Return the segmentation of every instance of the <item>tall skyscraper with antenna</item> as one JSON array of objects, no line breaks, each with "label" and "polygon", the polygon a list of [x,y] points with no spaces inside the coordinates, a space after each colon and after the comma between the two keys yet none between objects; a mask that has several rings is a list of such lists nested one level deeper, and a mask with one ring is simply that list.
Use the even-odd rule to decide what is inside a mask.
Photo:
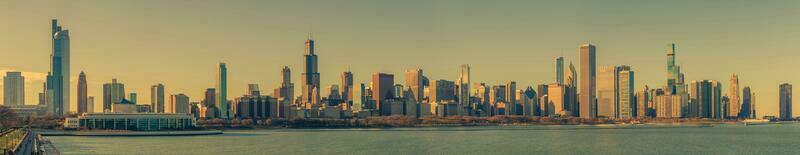
[{"label": "tall skyscraper with antenna", "polygon": [[53,19],[51,22],[51,35],[50,35],[52,43],[51,64],[51,69],[46,79],[46,93],[49,98],[48,103],[49,111],[57,116],[62,116],[68,114],[70,107],[69,87],[70,85],[70,42],[69,31],[61,27],[58,23],[57,19]]},{"label": "tall skyscraper with antenna", "polygon": [[[458,109],[460,110],[467,111],[471,112],[472,108],[476,106],[472,105],[471,106],[470,98],[471,94],[470,93],[470,68],[469,64],[462,64],[459,68],[459,76],[456,82],[457,82],[458,86],[458,95],[459,107],[465,107],[463,108]],[[473,114],[468,114],[471,115]]]},{"label": "tall skyscraper with antenna", "polygon": [[313,39],[310,33],[305,44],[305,56],[304,71],[301,76],[302,86],[302,103],[307,106],[312,105],[317,105],[319,101],[320,81],[320,75],[318,71],[318,65],[317,56],[315,53],[315,42]]},{"label": "tall skyscraper with antenna", "polygon": [[667,89],[670,94],[681,94],[685,93],[685,82],[683,78],[683,74],[681,73],[680,66],[676,64],[676,58],[675,60],[676,50],[676,44],[673,43],[668,45],[667,58]]}]

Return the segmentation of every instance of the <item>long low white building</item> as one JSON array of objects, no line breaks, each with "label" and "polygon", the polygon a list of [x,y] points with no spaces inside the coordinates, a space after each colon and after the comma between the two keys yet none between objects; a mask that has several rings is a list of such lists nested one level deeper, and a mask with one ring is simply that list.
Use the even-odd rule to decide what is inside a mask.
[{"label": "long low white building", "polygon": [[77,117],[70,118],[66,118],[64,125],[65,128],[92,129],[123,130],[154,131],[159,130],[177,130],[188,129],[196,127],[196,120],[191,114],[178,114],[156,113],[90,113],[86,114],[83,114]]}]

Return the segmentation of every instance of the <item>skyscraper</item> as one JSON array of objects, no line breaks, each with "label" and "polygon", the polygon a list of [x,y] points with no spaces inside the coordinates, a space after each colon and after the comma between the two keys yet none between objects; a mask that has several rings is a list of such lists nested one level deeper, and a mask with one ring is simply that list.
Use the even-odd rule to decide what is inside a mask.
[{"label": "skyscraper", "polygon": [[156,113],[165,113],[165,106],[164,101],[165,103],[165,98],[164,85],[160,83],[159,84],[153,85],[152,85],[150,90],[151,94],[150,96],[151,104],[151,112]]},{"label": "skyscraper", "polygon": [[722,91],[721,85],[719,82],[712,80],[705,80],[701,81],[692,81],[691,83],[692,91],[690,96],[693,102],[689,107],[689,116],[694,116],[704,118],[722,118],[723,110],[721,101],[722,99]]},{"label": "skyscraper", "polygon": [[92,96],[88,96],[87,99],[87,106],[86,110],[87,109],[86,113],[94,113],[94,97]]},{"label": "skyscraper", "polygon": [[564,86],[560,84],[556,83],[552,83],[548,85],[547,86],[547,95],[547,101],[545,106],[544,106],[547,112],[548,113],[544,116],[564,116],[569,115],[566,110],[565,103],[565,94]]},{"label": "skyscraper", "polygon": [[336,106],[343,102],[342,98],[341,93],[339,89],[339,86],[334,84],[327,87],[328,96],[327,97],[327,101],[326,99],[327,106]]},{"label": "skyscraper", "polygon": [[61,27],[58,23],[56,19],[52,19],[51,24],[52,51],[51,58],[51,69],[46,79],[47,88],[46,92],[46,96],[50,96],[50,101],[51,112],[58,116],[66,115],[70,109],[70,97],[69,93],[70,79],[70,42],[69,31]]},{"label": "skyscraper", "polygon": [[741,102],[739,92],[739,82],[738,77],[735,73],[731,76],[730,83],[730,95],[728,108],[727,117],[738,117],[740,114]]},{"label": "skyscraper", "polygon": [[616,67],[616,78],[617,76],[616,85],[616,102],[618,113],[616,117],[623,118],[629,118],[636,117],[635,113],[637,108],[636,107],[634,94],[634,71],[632,71],[630,66],[624,65]]},{"label": "skyscraper", "polygon": [[516,91],[516,82],[514,81],[509,81],[506,83],[505,90],[505,97],[506,107],[505,111],[506,115],[517,115],[517,110]]},{"label": "skyscraper", "polygon": [[281,70],[282,80],[279,88],[276,88],[273,95],[277,98],[283,102],[294,103],[294,86],[292,82],[291,81],[291,71],[289,67],[287,66],[283,66],[285,67]]},{"label": "skyscraper", "polygon": [[[578,82],[577,72],[574,65],[570,62],[569,68],[565,74],[565,78],[563,86],[564,95],[565,109],[569,112],[565,112],[566,115],[575,117],[579,117],[580,108],[578,100],[578,92],[577,87],[578,85],[577,80]],[[538,92],[541,93],[547,93],[547,91],[543,92]],[[543,89],[546,90],[548,89]]]},{"label": "skyscraper", "polygon": [[757,118],[757,113],[756,108],[757,110],[756,94],[755,92],[751,92],[750,95],[750,100],[748,101],[752,102],[749,104],[751,105],[750,112],[751,110],[750,118]]},{"label": "skyscraper", "polygon": [[310,33],[305,44],[305,61],[304,65],[305,67],[301,77],[302,85],[302,103],[314,105],[318,104],[319,99],[320,83],[320,74],[318,71],[318,59],[315,53],[315,42]]},{"label": "skyscraper", "polygon": [[580,82],[579,90],[580,97],[579,101],[580,105],[580,118],[597,118],[596,86],[596,59],[595,46],[590,44],[583,44],[580,48]]},{"label": "skyscraper", "polygon": [[342,92],[341,96],[343,102],[348,104],[348,106],[352,106],[353,102],[354,92],[353,88],[354,86],[353,80],[353,76],[352,72],[348,71],[342,73],[341,81],[342,80],[341,84],[342,88]]},{"label": "skyscraper", "polygon": [[476,103],[478,103],[476,109],[474,109],[478,115],[479,116],[487,116],[487,115],[490,110],[490,101],[489,103],[490,95],[490,86],[489,86],[484,83],[477,83],[472,87],[473,91],[474,97],[477,98]]},{"label": "skyscraper", "polygon": [[680,94],[685,93],[683,75],[680,70],[680,66],[676,64],[675,60],[676,46],[674,43],[668,45],[667,54],[667,85],[668,93],[673,94]]},{"label": "skyscraper", "polygon": [[206,107],[216,107],[216,89],[214,88],[207,88],[204,94],[203,106]]},{"label": "skyscraper", "polygon": [[3,83],[4,91],[4,101],[3,105],[10,106],[16,105],[20,106],[25,104],[24,101],[25,96],[24,95],[25,90],[24,85],[24,78],[20,72],[7,72],[4,78],[4,85]]},{"label": "skyscraper", "polygon": [[556,66],[555,70],[555,74],[556,82],[563,85],[564,83],[564,61],[563,57],[557,57],[556,60],[555,66]]},{"label": "skyscraper", "polygon": [[792,111],[792,85],[787,83],[784,83],[780,85],[779,96],[779,119],[784,120],[790,120],[793,118]]},{"label": "skyscraper", "polygon": [[489,94],[489,102],[491,107],[491,114],[489,115],[496,115],[501,114],[498,112],[499,106],[499,104],[504,103],[504,104],[508,104],[506,99],[507,95],[505,94],[510,92],[506,92],[506,85],[493,85],[495,86],[491,86]]},{"label": "skyscraper", "polygon": [[650,107],[650,100],[649,87],[645,85],[643,89],[635,94],[636,100],[636,117],[641,118],[648,117],[651,110]]},{"label": "skyscraper", "polygon": [[394,95],[392,91],[394,87],[394,75],[385,73],[373,73],[372,80],[373,84],[371,88],[372,92],[372,96],[375,101],[377,109],[380,111],[381,116],[385,116],[391,113],[388,109],[382,109],[384,101]]},{"label": "skyscraper", "polygon": [[548,107],[547,107],[549,99],[545,100],[544,100],[549,94],[549,90],[548,92],[549,85],[545,84],[539,84],[541,85],[537,85],[537,97],[540,101],[539,102],[540,116],[549,116],[554,111],[548,111]]},{"label": "skyscraper", "polygon": [[533,87],[529,86],[524,90],[519,90],[523,93],[517,96],[521,99],[520,100],[523,110],[523,115],[528,116],[538,116],[540,111],[538,101],[537,95]]},{"label": "skyscraper", "polygon": [[[464,64],[459,67],[459,76],[456,82],[458,87],[458,97],[459,107],[472,107],[475,106],[470,104],[470,86],[469,88],[470,82],[470,67],[468,64]],[[466,110],[468,109],[459,109],[459,111]]]},{"label": "skyscraper", "polygon": [[568,70],[565,74],[565,78],[563,86],[564,85],[568,85],[573,87],[577,87],[578,85],[578,77],[577,72],[573,64],[570,61],[570,64]]},{"label": "skyscraper", "polygon": [[79,114],[86,113],[88,112],[87,102],[88,98],[87,89],[87,83],[86,76],[84,72],[81,72],[79,75],[78,83],[77,98],[77,102],[78,108],[77,110]]},{"label": "skyscraper", "polygon": [[129,95],[128,99],[131,103],[135,104],[138,103],[137,93],[133,92],[131,93],[129,93]]},{"label": "skyscraper", "polygon": [[598,69],[597,72],[597,115],[604,117],[616,117],[617,112],[616,98],[616,92],[615,94],[616,86],[616,71],[614,66],[603,66]]},{"label": "skyscraper", "polygon": [[742,104],[739,115],[739,118],[754,118],[754,106],[752,100],[751,101],[752,97],[751,95],[752,93],[750,87],[746,86],[742,88]]},{"label": "skyscraper", "polygon": [[430,91],[430,103],[433,104],[452,102],[456,100],[456,83],[452,81],[441,79],[440,80],[436,80],[431,84]]},{"label": "skyscraper", "polygon": [[414,69],[412,69],[406,70],[405,79],[405,83],[407,87],[411,92],[410,96],[413,97],[414,102],[421,103],[423,100],[424,96],[423,75],[423,70],[418,68]]},{"label": "skyscraper", "polygon": [[169,103],[166,109],[165,113],[171,113],[188,114],[190,113],[189,98],[187,95],[180,93],[182,94],[176,94],[170,95]]},{"label": "skyscraper", "polygon": [[117,79],[112,79],[112,83],[105,83],[103,86],[103,112],[108,112],[112,111],[111,106],[113,103],[122,101],[125,97],[125,91],[124,84],[120,83],[117,82]]},{"label": "skyscraper", "polygon": [[225,119],[231,118],[231,113],[229,109],[230,109],[227,98],[227,68],[225,63],[220,63],[219,66],[217,74],[216,85],[216,97],[217,101],[216,103],[220,113],[220,118]]},{"label": "skyscraper", "polygon": [[260,90],[258,84],[248,84],[248,86],[247,93],[251,96],[260,96]]}]

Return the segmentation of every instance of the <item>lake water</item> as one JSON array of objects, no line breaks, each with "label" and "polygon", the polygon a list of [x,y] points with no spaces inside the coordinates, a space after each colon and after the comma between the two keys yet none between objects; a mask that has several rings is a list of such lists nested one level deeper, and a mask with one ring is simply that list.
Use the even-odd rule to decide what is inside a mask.
[{"label": "lake water", "polygon": [[374,129],[292,129],[225,131],[225,134],[206,136],[151,137],[48,137],[63,154],[258,154],[421,154],[615,154],[800,154],[800,124],[777,124],[750,126],[732,124],[706,127],[643,125],[633,127],[583,126],[534,126],[422,128]]}]

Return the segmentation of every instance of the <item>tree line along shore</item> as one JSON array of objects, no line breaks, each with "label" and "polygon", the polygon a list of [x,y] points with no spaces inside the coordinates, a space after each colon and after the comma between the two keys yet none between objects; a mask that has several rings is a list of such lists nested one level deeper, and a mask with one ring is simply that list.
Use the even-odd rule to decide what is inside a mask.
[{"label": "tree line along shore", "polygon": [[703,119],[701,118],[628,118],[624,119],[602,118],[555,117],[517,116],[503,116],[481,117],[461,116],[439,117],[423,117],[419,118],[402,116],[384,116],[382,117],[371,117],[364,119],[335,119],[313,118],[298,118],[286,119],[282,118],[254,119],[233,119],[229,120],[219,119],[201,119],[197,121],[198,127],[212,129],[251,129],[274,128],[385,128],[408,127],[429,127],[488,126],[511,125],[590,125],[613,124],[640,124],[663,123],[699,124],[706,123],[734,123],[738,120]]}]

